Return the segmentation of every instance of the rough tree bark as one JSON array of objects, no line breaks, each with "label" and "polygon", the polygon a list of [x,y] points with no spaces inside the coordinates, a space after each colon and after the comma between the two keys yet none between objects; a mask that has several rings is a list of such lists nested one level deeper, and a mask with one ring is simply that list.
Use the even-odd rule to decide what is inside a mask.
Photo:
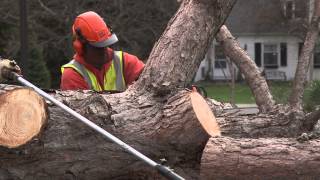
[{"label": "rough tree bark", "polygon": [[211,138],[207,144],[202,157],[201,172],[202,179],[234,179],[236,176],[236,179],[317,179],[320,175],[320,140],[315,140],[303,143],[298,142],[294,139],[287,139],[283,138],[275,139],[270,138],[266,139],[236,139],[225,137],[218,138]]},{"label": "rough tree bark", "polygon": [[230,60],[236,64],[242,74],[244,74],[246,82],[247,82],[255,98],[256,104],[258,105],[260,112],[266,112],[270,111],[275,103],[269,89],[266,81],[259,70],[254,61],[252,61],[248,54],[241,48],[238,41],[234,38],[225,25],[221,27],[221,28],[216,37],[217,41],[221,43],[224,49],[225,54],[230,58]]},{"label": "rough tree bark", "polygon": [[[73,91],[67,92],[58,92],[55,96],[93,121],[146,155],[157,161],[164,158],[170,167],[174,168],[177,172],[188,179],[197,177],[200,157],[205,144],[209,137],[199,123],[192,110],[188,93],[176,87],[182,87],[191,80],[198,66],[203,58],[208,45],[230,12],[235,0],[186,0],[181,5],[175,16],[170,21],[167,28],[153,49],[144,71],[139,80],[124,93],[107,95],[108,94],[82,93]],[[14,149],[0,148],[0,179],[129,179],[144,178],[151,179],[160,178],[158,174],[142,163],[124,152],[114,144],[106,142],[101,136],[90,130],[83,125],[55,106],[49,106],[50,117],[47,127],[39,138],[24,146]]]},{"label": "rough tree bark", "polygon": [[[276,111],[272,111],[267,114],[261,114],[239,115],[234,111],[228,112],[228,109],[217,111],[215,110],[216,118],[220,126],[222,135],[231,137],[236,138],[245,138],[278,137],[296,137],[302,133],[311,129],[306,129],[300,121],[292,117],[292,113],[290,111],[290,107],[280,105],[275,107]],[[217,106],[212,109],[219,109]]]},{"label": "rough tree bark", "polygon": [[310,62],[315,45],[318,39],[319,30],[320,12],[320,2],[319,0],[315,0],[314,13],[304,42],[298,62],[297,66],[291,94],[290,93],[289,103],[292,108],[297,111],[301,111],[303,110],[302,105],[302,98],[306,81],[308,69],[309,69]]}]

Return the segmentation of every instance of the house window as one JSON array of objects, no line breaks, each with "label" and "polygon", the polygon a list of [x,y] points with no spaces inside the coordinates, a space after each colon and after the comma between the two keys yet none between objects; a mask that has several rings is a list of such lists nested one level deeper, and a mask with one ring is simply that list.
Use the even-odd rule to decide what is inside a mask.
[{"label": "house window", "polygon": [[296,6],[294,1],[292,0],[286,0],[284,4],[283,5],[284,16],[289,19],[294,19],[295,17],[295,12]]},{"label": "house window", "polygon": [[275,44],[264,44],[264,50],[263,54],[264,58],[264,67],[269,68],[277,68],[278,66],[278,52],[277,45]]},{"label": "house window", "polygon": [[286,67],[287,65],[287,43],[280,43],[280,64],[282,67]]},{"label": "house window", "polygon": [[215,60],[214,67],[217,68],[221,69],[224,68],[225,70],[226,66],[226,57],[223,50],[222,46],[218,45],[216,45],[215,48]]},{"label": "house window", "polygon": [[201,67],[201,76],[203,79],[206,75],[206,71],[205,67]]},{"label": "house window", "polygon": [[258,67],[261,67],[261,43],[255,43],[255,62]]},{"label": "house window", "polygon": [[315,46],[314,57],[314,68],[320,68],[320,49],[319,45],[317,45]]},{"label": "house window", "polygon": [[298,52],[298,53],[299,58],[302,50],[302,46],[303,48],[304,43],[299,42],[298,45],[298,49],[299,47]]}]

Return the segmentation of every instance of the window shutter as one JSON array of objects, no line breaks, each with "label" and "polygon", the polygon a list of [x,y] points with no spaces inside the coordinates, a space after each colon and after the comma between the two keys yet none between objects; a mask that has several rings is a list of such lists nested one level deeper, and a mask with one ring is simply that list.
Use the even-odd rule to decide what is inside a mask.
[{"label": "window shutter", "polygon": [[287,66],[287,43],[280,43],[280,65],[283,66]]},{"label": "window shutter", "polygon": [[299,43],[299,47],[298,52],[299,58],[302,50],[302,48],[304,43]]},{"label": "window shutter", "polygon": [[261,43],[255,43],[255,62],[258,67],[261,67]]}]

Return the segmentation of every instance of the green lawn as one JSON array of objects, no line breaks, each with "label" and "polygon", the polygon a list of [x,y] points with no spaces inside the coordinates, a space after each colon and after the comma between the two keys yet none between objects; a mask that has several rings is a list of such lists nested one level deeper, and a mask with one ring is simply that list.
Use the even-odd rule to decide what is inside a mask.
[{"label": "green lawn", "polygon": [[[227,83],[218,83],[206,82],[202,82],[197,84],[198,85],[204,87],[207,92],[208,96],[208,97],[224,102],[230,102],[231,93],[231,89],[229,84]],[[286,102],[287,99],[290,92],[291,84],[290,82],[273,82],[269,84],[271,91],[274,97],[277,102],[282,103]],[[254,98],[247,84],[243,83],[237,83],[235,86],[235,103],[238,104],[248,104],[255,103]]]}]

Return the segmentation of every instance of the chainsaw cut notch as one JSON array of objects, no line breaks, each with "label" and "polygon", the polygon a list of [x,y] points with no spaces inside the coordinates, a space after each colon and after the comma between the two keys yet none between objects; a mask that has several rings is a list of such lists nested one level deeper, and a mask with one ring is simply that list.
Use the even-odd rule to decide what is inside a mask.
[{"label": "chainsaw cut notch", "polygon": [[197,92],[196,91],[192,91],[190,94],[191,103],[194,111],[200,123],[204,129],[209,135],[213,137],[217,136],[221,136],[221,133],[220,128],[213,113],[203,97]]},{"label": "chainsaw cut notch", "polygon": [[21,88],[8,91],[0,95],[0,145],[5,147],[14,148],[19,146],[25,144],[41,132],[42,127],[43,127],[47,120],[47,107],[44,99],[31,89],[25,88]]}]

